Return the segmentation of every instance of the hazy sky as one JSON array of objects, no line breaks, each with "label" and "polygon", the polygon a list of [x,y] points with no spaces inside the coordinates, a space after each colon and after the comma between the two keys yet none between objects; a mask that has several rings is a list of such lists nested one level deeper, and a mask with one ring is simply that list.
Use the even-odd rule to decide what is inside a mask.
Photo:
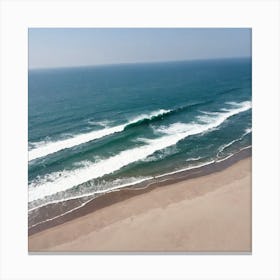
[{"label": "hazy sky", "polygon": [[82,29],[78,28],[31,28],[29,31],[29,68],[41,68],[107,64],[141,62],[148,62],[212,58],[235,57],[251,57],[251,29],[233,29],[213,28],[204,29],[182,28],[178,29],[172,28],[168,29],[142,28],[133,29],[125,28],[86,28]]}]

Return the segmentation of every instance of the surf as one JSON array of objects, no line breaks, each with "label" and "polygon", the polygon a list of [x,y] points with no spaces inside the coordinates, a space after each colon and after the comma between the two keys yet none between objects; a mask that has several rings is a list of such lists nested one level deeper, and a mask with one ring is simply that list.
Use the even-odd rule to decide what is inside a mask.
[{"label": "surf", "polygon": [[30,161],[53,154],[57,152],[87,143],[122,131],[127,127],[131,125],[139,122],[143,120],[146,120],[162,116],[170,112],[170,110],[159,109],[161,110],[152,112],[149,114],[144,114],[134,118],[127,123],[112,127],[102,129],[86,133],[76,135],[70,138],[65,139],[52,142],[46,142],[42,141],[37,143],[37,147],[32,149],[28,152],[29,160]]},{"label": "surf", "polygon": [[[120,153],[95,163],[88,164],[87,166],[73,170],[66,170],[49,174],[46,176],[37,180],[32,181],[29,186],[29,202],[39,199],[67,190],[96,178],[115,172],[132,163],[143,160],[157,151],[162,150],[168,147],[175,145],[180,141],[190,136],[205,133],[210,130],[219,126],[229,118],[240,113],[251,109],[251,102],[249,101],[238,103],[230,103],[231,108],[223,108],[217,112],[204,112],[203,115],[198,116],[192,123],[174,123],[168,126],[163,126],[156,129],[160,136],[158,139],[142,139],[144,144],[140,146],[120,152]],[[160,111],[161,115],[166,112]]]},{"label": "surf", "polygon": [[[28,154],[30,161],[50,155],[60,151],[84,144],[113,134],[118,133],[131,128],[149,124],[178,113],[186,111],[191,110],[199,106],[207,105],[213,102],[212,100],[200,102],[178,107],[173,109],[161,109],[152,112],[148,114],[142,114],[138,116],[133,118],[129,121],[127,123],[116,126],[110,127],[105,126],[110,122],[107,120],[98,122],[98,123],[105,127],[99,130],[97,130],[85,133],[72,136],[72,137],[56,141],[41,141],[36,143],[32,143],[32,147]],[[97,121],[92,123],[97,125]]]}]

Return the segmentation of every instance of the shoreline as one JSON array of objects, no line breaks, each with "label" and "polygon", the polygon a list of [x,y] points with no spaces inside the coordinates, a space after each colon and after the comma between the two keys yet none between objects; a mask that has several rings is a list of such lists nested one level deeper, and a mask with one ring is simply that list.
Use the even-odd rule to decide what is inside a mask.
[{"label": "shoreline", "polygon": [[150,187],[146,189],[137,190],[125,189],[105,195],[74,212],[70,219],[59,224],[34,233],[28,237],[28,243],[29,253],[38,252],[195,252],[224,252],[251,253],[251,242],[251,156],[243,153],[226,167],[218,171],[171,183],[165,183],[164,187]]},{"label": "shoreline", "polygon": [[[98,196],[89,196],[89,200],[82,205],[79,198],[56,203],[51,203],[41,207],[37,214],[37,218],[41,215],[47,215],[51,212],[54,217],[29,228],[28,231],[28,236],[30,236],[53,227],[60,225],[107,207],[116,203],[118,203],[139,195],[150,192],[157,188],[170,185],[215,173],[223,170],[246,158],[251,157],[251,147],[241,150],[230,157],[220,161],[216,161],[196,168],[179,171],[178,172],[161,175],[155,178],[136,185],[129,186],[104,193]],[[71,210],[65,213],[60,214],[59,211],[56,215],[56,213],[60,207],[69,207]]]},{"label": "shoreline", "polygon": [[205,252],[238,253],[247,254],[252,251],[251,202],[251,157],[246,157],[225,169],[202,176],[156,188],[148,192],[132,196],[126,199],[99,209],[88,214],[29,236],[28,241],[29,253],[58,252],[105,252],[110,253],[127,252],[131,253],[136,252],[178,253]]}]

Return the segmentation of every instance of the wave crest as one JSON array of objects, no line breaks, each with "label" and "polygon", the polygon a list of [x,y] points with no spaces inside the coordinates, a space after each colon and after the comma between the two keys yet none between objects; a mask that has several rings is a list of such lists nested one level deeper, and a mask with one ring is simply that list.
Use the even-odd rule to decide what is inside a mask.
[{"label": "wave crest", "polygon": [[159,111],[155,111],[145,115],[140,115],[139,117],[135,118],[128,122],[128,123],[112,127],[107,127],[103,129],[81,134],[79,134],[67,139],[60,140],[53,142],[46,142],[42,141],[37,144],[35,148],[31,149],[28,154],[29,154],[29,161],[39,158],[58,152],[62,150],[71,148],[91,141],[96,140],[115,133],[121,132],[127,127],[136,123],[147,120],[160,117],[169,112],[170,110],[159,109]]},{"label": "wave crest", "polygon": [[187,124],[181,123],[176,123],[164,128],[159,128],[164,135],[156,139],[146,139],[145,143],[142,146],[123,151],[116,155],[100,161],[75,170],[61,172],[58,177],[56,173],[48,175],[48,178],[42,178],[37,181],[33,181],[29,186],[29,202],[37,199],[41,199],[59,192],[67,190],[96,178],[112,173],[121,169],[121,168],[130,164],[144,159],[158,151],[174,145],[189,136],[204,133],[220,125],[229,118],[235,115],[248,110],[251,108],[251,102],[242,102],[237,105],[235,104],[232,109],[220,112],[215,117],[209,115],[209,120],[205,119],[203,124],[196,122]]}]

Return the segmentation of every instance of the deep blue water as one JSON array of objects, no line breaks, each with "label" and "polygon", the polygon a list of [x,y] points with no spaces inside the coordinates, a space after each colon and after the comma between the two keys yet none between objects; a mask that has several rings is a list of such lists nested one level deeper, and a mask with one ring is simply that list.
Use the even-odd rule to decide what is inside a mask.
[{"label": "deep blue water", "polygon": [[39,206],[51,201],[64,200],[114,188],[185,168],[190,168],[225,158],[251,145],[251,58],[233,59],[122,65],[36,70],[29,70],[29,208]]}]

